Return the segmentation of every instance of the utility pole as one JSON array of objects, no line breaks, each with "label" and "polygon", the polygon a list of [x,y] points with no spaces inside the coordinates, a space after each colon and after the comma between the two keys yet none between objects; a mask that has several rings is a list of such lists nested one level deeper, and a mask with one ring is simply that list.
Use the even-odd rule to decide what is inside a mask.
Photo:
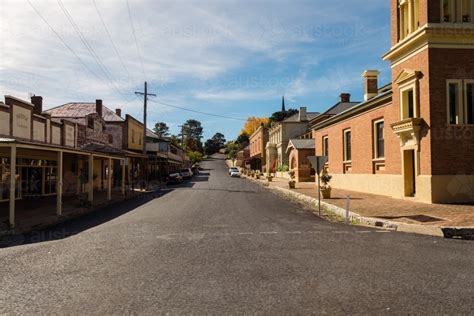
[{"label": "utility pole", "polygon": [[143,154],[144,158],[142,165],[142,172],[143,179],[147,173],[146,172],[145,159],[147,151],[146,150],[146,144],[147,124],[147,102],[148,96],[155,96],[156,98],[156,94],[148,93],[147,87],[147,83],[145,80],[144,85],[144,92],[135,92],[136,95],[143,95],[144,99],[144,107],[143,124],[144,128],[143,129],[143,140],[142,138]]},{"label": "utility pole", "polygon": [[181,128],[181,157],[183,165],[184,168],[184,152],[185,148],[184,143],[184,125],[179,125],[181,126],[177,126]]},{"label": "utility pole", "polygon": [[143,146],[143,155],[146,155],[146,142],[147,122],[147,102],[148,96],[155,96],[156,98],[156,94],[148,93],[147,88],[147,83],[145,80],[144,87],[144,92],[135,92],[136,95],[143,95],[144,99],[144,114],[143,123],[144,127],[143,136],[143,142],[142,140]]}]

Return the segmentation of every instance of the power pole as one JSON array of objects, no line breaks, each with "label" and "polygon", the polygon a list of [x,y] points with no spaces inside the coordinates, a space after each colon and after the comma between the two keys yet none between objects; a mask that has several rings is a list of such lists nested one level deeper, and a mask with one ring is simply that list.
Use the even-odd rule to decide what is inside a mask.
[{"label": "power pole", "polygon": [[[147,158],[146,157],[146,152],[147,154],[146,148],[146,144],[147,124],[147,102],[148,96],[155,96],[156,98],[156,94],[148,93],[147,87],[147,83],[145,80],[144,85],[144,92],[135,92],[136,95],[143,95],[144,99],[144,106],[143,127],[144,125],[143,132],[143,140],[142,138],[143,154],[144,158],[143,159]],[[142,165],[142,175],[143,179],[147,173],[146,170],[145,161],[144,159]]]},{"label": "power pole", "polygon": [[144,85],[144,92],[135,92],[136,95],[143,95],[144,99],[144,114],[143,123],[144,127],[143,138],[143,155],[146,155],[146,142],[147,122],[147,102],[148,96],[155,96],[156,98],[156,94],[148,93],[147,88],[147,82],[145,82]]}]

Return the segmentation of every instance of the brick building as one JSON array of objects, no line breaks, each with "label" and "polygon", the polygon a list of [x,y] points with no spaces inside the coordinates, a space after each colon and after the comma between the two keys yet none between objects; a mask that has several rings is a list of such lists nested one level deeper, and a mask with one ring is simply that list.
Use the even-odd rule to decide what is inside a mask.
[{"label": "brick building", "polygon": [[251,170],[257,170],[265,172],[266,162],[266,152],[265,147],[268,140],[268,129],[262,125],[249,137],[249,162]]},{"label": "brick building", "polygon": [[389,86],[378,88],[378,71],[364,71],[365,101],[348,110],[313,125],[313,133],[316,144],[316,154],[329,156],[327,168],[333,176],[332,185],[338,188],[388,195],[399,198],[406,198],[429,203],[454,202],[461,203],[474,201],[474,21],[474,0],[445,0],[439,1],[417,0],[391,0],[392,48],[383,58],[391,63],[392,81]]}]

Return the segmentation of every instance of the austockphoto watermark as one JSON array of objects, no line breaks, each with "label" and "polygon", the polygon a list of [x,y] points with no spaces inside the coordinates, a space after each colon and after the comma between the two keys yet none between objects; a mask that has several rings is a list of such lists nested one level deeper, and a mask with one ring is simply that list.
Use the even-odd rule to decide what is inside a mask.
[{"label": "austockphoto watermark", "polygon": [[205,81],[205,85],[211,88],[215,88],[217,85],[221,89],[244,89],[285,89],[295,81],[298,78],[294,76],[286,76],[270,77],[262,75],[254,75],[252,76],[236,76],[231,78],[227,80],[213,79]]},{"label": "austockphoto watermark", "polygon": [[436,127],[431,129],[431,136],[433,140],[444,140],[442,141],[457,140],[466,141],[466,145],[470,145],[469,141],[474,141],[474,126],[465,127],[463,126],[461,127]]}]

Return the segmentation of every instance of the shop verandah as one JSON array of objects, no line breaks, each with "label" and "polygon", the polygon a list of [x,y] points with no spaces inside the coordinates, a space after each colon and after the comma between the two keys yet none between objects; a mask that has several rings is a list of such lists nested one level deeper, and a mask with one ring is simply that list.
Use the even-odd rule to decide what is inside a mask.
[{"label": "shop verandah", "polygon": [[93,205],[102,204],[119,198],[126,193],[125,182],[126,178],[125,167],[125,158],[121,156],[90,152],[56,146],[44,145],[17,141],[10,139],[1,139],[0,144],[0,220],[13,228],[18,224],[29,220],[33,217],[37,218],[39,214],[49,217],[53,216],[62,216],[74,210],[86,209]]}]

